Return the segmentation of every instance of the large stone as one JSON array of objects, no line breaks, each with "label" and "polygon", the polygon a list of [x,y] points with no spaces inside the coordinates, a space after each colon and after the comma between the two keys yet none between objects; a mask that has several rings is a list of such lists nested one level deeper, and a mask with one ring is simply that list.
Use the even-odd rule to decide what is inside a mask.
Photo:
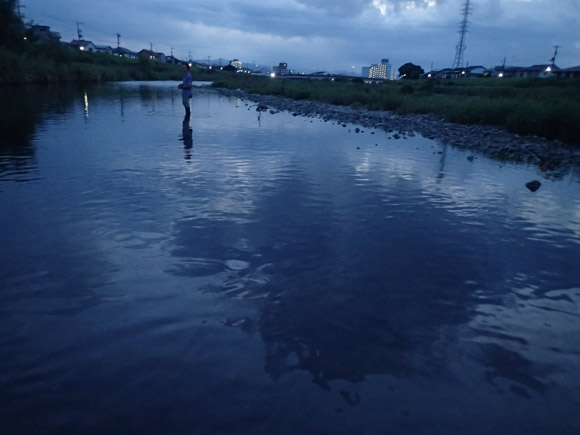
[{"label": "large stone", "polygon": [[538,180],[534,180],[529,182],[524,185],[532,192],[534,192],[538,190],[541,186],[541,184]]}]

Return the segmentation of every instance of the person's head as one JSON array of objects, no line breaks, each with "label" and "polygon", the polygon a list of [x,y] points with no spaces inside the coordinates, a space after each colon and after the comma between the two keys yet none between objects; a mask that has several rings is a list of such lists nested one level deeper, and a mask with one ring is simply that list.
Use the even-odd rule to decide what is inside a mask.
[{"label": "person's head", "polygon": [[185,63],[184,65],[183,63],[183,69],[184,73],[186,73],[190,71],[190,67],[189,64]]}]

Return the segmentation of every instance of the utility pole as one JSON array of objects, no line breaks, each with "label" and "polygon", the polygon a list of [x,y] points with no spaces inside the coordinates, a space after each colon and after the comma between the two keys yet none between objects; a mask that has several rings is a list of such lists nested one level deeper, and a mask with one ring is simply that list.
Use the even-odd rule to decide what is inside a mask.
[{"label": "utility pole", "polygon": [[171,47],[170,49],[171,53],[171,57],[173,58],[174,48],[175,47]]},{"label": "utility pole", "polygon": [[22,12],[21,13],[21,8],[25,8],[26,6],[21,4],[20,1],[21,0],[17,0],[16,3],[17,13],[20,19],[24,19],[24,16]]},{"label": "utility pole", "polygon": [[211,58],[212,57],[208,56],[208,68],[211,68]]},{"label": "utility pole", "polygon": [[553,57],[551,59],[551,66],[553,67],[555,66],[555,62],[558,52],[559,45],[556,45],[554,46],[555,50]]},{"label": "utility pole", "polygon": [[120,48],[120,41],[121,35],[118,33],[116,34],[117,38],[117,47]]},{"label": "utility pole", "polygon": [[79,42],[81,39],[82,41],[82,31],[80,27],[80,25],[85,24],[81,22],[76,22],[77,28],[77,34]]},{"label": "utility pole", "polygon": [[150,43],[150,51],[154,52],[153,51],[153,45],[151,41]]},{"label": "utility pole", "polygon": [[193,52],[189,51],[189,62],[193,61],[192,60],[192,53]]},{"label": "utility pole", "polygon": [[456,46],[456,51],[455,58],[453,64],[454,69],[463,67],[464,55],[466,48],[465,42],[469,24],[468,18],[472,11],[472,7],[469,0],[465,0],[465,3],[462,9],[462,14],[463,18],[460,24],[459,32],[460,36],[458,44]]}]

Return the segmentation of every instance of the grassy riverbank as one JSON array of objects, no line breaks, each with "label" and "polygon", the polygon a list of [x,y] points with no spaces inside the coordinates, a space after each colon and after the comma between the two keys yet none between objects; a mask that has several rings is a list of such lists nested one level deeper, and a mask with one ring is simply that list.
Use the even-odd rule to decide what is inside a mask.
[{"label": "grassy riverbank", "polygon": [[348,105],[376,110],[390,110],[399,113],[433,113],[448,121],[464,124],[501,125],[511,132],[526,135],[536,135],[580,145],[580,80],[572,79],[475,79],[395,81],[378,84],[353,83],[346,80],[324,81],[272,79],[265,77],[231,76],[214,81],[214,86],[232,89],[241,89],[249,93],[277,95],[299,100],[310,100],[338,105]]},{"label": "grassy riverbank", "polygon": [[180,80],[182,76],[181,66],[148,61],[122,58],[106,54],[88,53],[68,49],[57,45],[41,44],[31,47],[19,53],[0,48],[0,84],[9,84],[51,82],[91,82],[137,80]]}]

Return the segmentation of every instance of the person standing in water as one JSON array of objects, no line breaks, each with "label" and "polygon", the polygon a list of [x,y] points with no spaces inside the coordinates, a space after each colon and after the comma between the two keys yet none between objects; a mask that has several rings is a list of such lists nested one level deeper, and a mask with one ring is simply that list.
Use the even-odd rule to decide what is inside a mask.
[{"label": "person standing in water", "polygon": [[190,66],[187,64],[183,64],[183,68],[184,76],[183,81],[179,86],[178,84],[178,89],[182,89],[182,102],[185,109],[185,116],[184,121],[189,121],[191,112],[190,109],[190,100],[192,97],[192,78],[190,72]]}]

